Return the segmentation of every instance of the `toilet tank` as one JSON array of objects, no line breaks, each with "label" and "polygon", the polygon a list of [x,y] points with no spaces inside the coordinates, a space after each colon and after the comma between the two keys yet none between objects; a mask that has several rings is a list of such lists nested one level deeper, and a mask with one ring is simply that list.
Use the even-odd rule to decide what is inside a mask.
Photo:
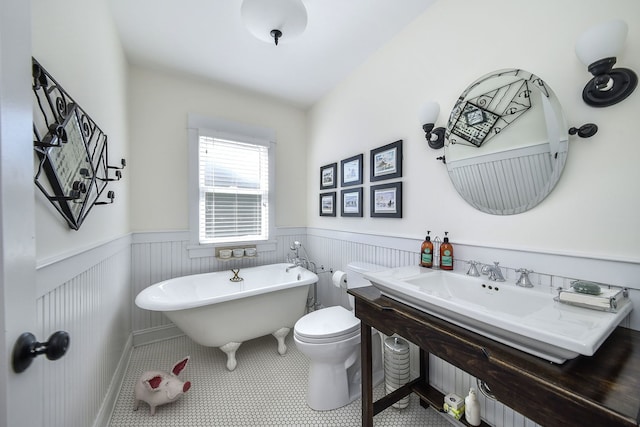
[{"label": "toilet tank", "polygon": [[[348,263],[346,271],[347,275],[347,288],[356,288],[369,286],[371,285],[370,281],[363,276],[366,273],[370,273],[388,269],[389,267],[363,262],[356,261]],[[352,295],[348,295],[349,306],[348,309],[353,310],[354,306],[354,298]]]}]

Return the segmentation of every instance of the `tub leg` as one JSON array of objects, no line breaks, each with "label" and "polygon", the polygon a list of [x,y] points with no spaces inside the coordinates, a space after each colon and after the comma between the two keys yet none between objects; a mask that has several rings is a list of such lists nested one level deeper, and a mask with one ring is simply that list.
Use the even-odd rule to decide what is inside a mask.
[{"label": "tub leg", "polygon": [[235,357],[235,353],[242,343],[234,342],[230,342],[218,348],[222,351],[227,355],[227,362],[226,366],[229,371],[233,371],[237,366],[237,362]]},{"label": "tub leg", "polygon": [[278,351],[280,355],[284,355],[287,351],[287,347],[285,343],[285,339],[288,334],[290,330],[290,328],[284,327],[279,329],[275,332],[272,335],[277,339],[278,343]]}]

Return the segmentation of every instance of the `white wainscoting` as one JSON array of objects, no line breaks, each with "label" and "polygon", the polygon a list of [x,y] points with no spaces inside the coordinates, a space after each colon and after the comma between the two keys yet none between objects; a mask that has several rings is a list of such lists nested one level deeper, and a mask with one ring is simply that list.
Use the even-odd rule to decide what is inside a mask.
[{"label": "white wainscoting", "polygon": [[45,426],[85,427],[95,425],[105,425],[120,385],[119,372],[124,372],[131,345],[131,325],[130,316],[132,303],[130,277],[131,249],[131,235],[123,237],[81,252],[44,263],[37,268],[38,297],[37,302],[37,314],[39,329],[35,334],[39,341],[45,341],[54,331],[63,330],[70,334],[70,345],[66,355],[57,361],[40,360],[35,363],[45,363],[40,394],[43,401]]}]

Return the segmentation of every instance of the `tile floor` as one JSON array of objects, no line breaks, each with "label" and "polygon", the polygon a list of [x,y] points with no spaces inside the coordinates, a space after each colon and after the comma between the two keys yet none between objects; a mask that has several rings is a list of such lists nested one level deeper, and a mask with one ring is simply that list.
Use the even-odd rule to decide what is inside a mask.
[{"label": "tile floor", "polygon": [[[238,367],[230,373],[226,368],[226,357],[220,350],[201,346],[184,336],[135,348],[110,420],[111,427],[178,426],[192,427],[233,426],[343,426],[348,427],[361,425],[361,403],[359,399],[346,406],[336,410],[319,412],[311,409],[306,405],[305,398],[307,383],[308,363],[306,357],[298,351],[290,333],[287,339],[288,352],[283,356],[278,355],[276,340],[270,335],[243,343],[237,354]],[[180,375],[181,379],[191,381],[192,387],[180,400],[157,408],[155,416],[150,415],[148,405],[143,402],[137,412],[133,410],[134,401],[133,394],[135,382],[145,370],[170,370],[173,364],[187,355],[191,356],[189,364]],[[419,426],[450,427],[454,421],[434,410],[420,407],[417,396],[412,395],[409,406],[404,409],[389,408],[374,417],[374,426]],[[375,389],[376,397],[383,393],[384,383]]]}]

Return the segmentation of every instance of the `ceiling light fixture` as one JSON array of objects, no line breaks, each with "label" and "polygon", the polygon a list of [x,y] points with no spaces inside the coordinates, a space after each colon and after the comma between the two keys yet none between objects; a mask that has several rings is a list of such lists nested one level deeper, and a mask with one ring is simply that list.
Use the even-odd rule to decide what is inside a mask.
[{"label": "ceiling light fixture", "polygon": [[299,35],[305,30],[307,23],[307,12],[305,7],[301,0],[244,0],[241,6],[241,15],[243,23],[249,32],[257,38],[269,43],[275,42],[276,47],[281,38],[287,40]]},{"label": "ceiling light fixture", "polygon": [[588,67],[588,71],[595,77],[589,81],[583,91],[583,99],[586,104],[595,107],[606,107],[617,103],[627,98],[634,90],[637,85],[638,79],[634,71],[624,68],[612,69],[622,49],[628,33],[627,24],[621,20],[612,20],[595,26],[589,29],[580,36],[575,46],[576,56]]}]

